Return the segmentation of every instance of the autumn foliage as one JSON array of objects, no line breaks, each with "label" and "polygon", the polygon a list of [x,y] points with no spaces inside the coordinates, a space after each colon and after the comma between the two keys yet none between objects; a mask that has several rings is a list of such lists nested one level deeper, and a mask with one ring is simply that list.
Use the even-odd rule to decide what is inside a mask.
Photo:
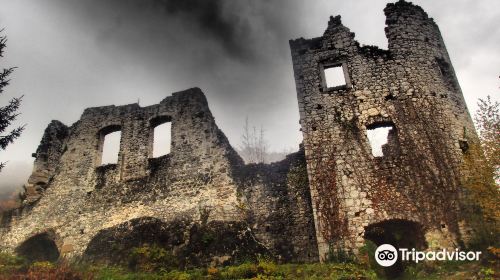
[{"label": "autumn foliage", "polygon": [[479,135],[480,142],[469,141],[469,147],[465,153],[463,167],[463,182],[465,194],[464,205],[464,213],[469,225],[473,232],[472,240],[470,245],[478,248],[490,246],[500,247],[499,235],[500,217],[499,165],[500,157],[500,103],[494,102],[489,97],[484,100],[479,100],[479,108],[476,114],[475,120]]}]

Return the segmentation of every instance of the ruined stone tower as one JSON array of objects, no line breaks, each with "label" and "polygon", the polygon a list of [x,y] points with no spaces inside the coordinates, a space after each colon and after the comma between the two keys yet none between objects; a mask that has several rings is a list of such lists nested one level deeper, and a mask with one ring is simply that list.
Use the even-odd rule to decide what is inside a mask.
[{"label": "ruined stone tower", "polygon": [[[324,35],[313,39],[298,39],[290,41],[307,165],[309,177],[317,240],[320,258],[337,249],[357,251],[367,238],[377,243],[396,243],[403,247],[455,247],[460,238],[458,200],[460,191],[459,170],[463,150],[467,149],[467,136],[475,137],[474,128],[438,27],[420,7],[404,1],[386,5],[385,11],[388,51],[372,46],[360,46],[349,29],[342,25],[340,16],[331,17]],[[374,156],[366,133],[381,127],[388,128],[387,143],[382,146],[383,155]],[[331,85],[327,76],[332,69],[342,73],[341,82]]]}]

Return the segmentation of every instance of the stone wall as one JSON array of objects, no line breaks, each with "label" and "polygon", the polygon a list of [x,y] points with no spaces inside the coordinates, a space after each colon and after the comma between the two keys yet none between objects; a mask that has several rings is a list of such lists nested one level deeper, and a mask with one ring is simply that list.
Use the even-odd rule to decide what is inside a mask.
[{"label": "stone wall", "polygon": [[303,148],[299,152],[288,155],[284,161],[270,164],[253,164],[247,165],[240,169],[236,175],[242,195],[242,208],[246,209],[247,219],[257,238],[268,248],[272,248],[273,255],[277,256],[279,260],[284,260],[300,262],[318,261],[318,252],[316,246],[316,241],[307,173]]},{"label": "stone wall", "polygon": [[[122,262],[127,254],[122,250],[110,250],[119,241],[110,237],[123,236],[124,250],[161,240],[161,244],[185,260],[182,265],[191,265],[238,261],[243,259],[245,252],[255,257],[255,254],[269,254],[283,260],[315,260],[315,240],[308,238],[314,233],[307,181],[287,183],[287,173],[292,164],[305,166],[303,157],[298,156],[273,165],[261,165],[256,169],[246,166],[217,127],[201,89],[195,88],[173,94],[154,106],[142,107],[136,104],[85,109],[80,120],[69,128],[54,120],[48,127],[37,150],[34,171],[30,179],[23,207],[3,216],[0,243],[2,250],[29,252],[25,244],[36,244],[37,239],[47,245],[47,236],[51,237],[61,256],[70,259],[103,259],[98,247],[109,252],[105,256],[109,262]],[[171,121],[171,152],[164,156],[152,159],[153,127],[166,121]],[[100,165],[105,134],[121,130],[120,150],[117,164]],[[282,235],[272,234],[286,230],[293,239],[282,240]],[[150,238],[138,238],[147,228],[153,229]],[[265,226],[248,218],[257,216],[256,221],[266,221]],[[301,207],[291,207],[300,199]],[[268,177],[277,178],[274,183],[269,183]],[[202,235],[213,232],[212,238]],[[171,237],[181,235],[181,240]]]},{"label": "stone wall", "polygon": [[[320,257],[324,259],[331,250],[341,249],[356,252],[363,245],[365,237],[370,236],[365,230],[376,223],[383,232],[385,224],[419,223],[428,239],[439,237],[439,242],[426,242],[441,247],[456,247],[461,235],[458,229],[460,184],[459,169],[463,153],[460,143],[477,137],[438,27],[420,7],[404,1],[387,4],[384,11],[387,16],[385,29],[389,44],[388,51],[372,46],[360,46],[351,31],[341,23],[340,16],[331,17],[324,35],[313,39],[298,39],[290,41],[309,178]],[[367,129],[391,126],[388,142],[383,148],[384,156],[373,157],[367,137]],[[327,87],[323,70],[333,66],[341,66],[344,72],[345,86]]]},{"label": "stone wall", "polygon": [[[203,93],[197,88],[175,93],[154,106],[141,107],[137,104],[91,108],[85,110],[80,120],[69,127],[55,120],[49,125],[35,154],[34,170],[28,181],[23,207],[1,215],[0,249],[50,259],[64,258],[102,261],[110,263],[125,263],[131,248],[153,243],[169,249],[182,266],[214,265],[235,262],[265,254],[282,261],[309,262],[324,258],[338,250],[356,253],[368,238],[376,243],[388,242],[401,246],[426,247],[456,247],[462,237],[459,228],[460,165],[468,141],[476,141],[477,137],[440,32],[434,21],[419,7],[407,2],[401,1],[386,6],[388,50],[359,45],[351,31],[341,23],[340,16],[331,17],[323,37],[290,41],[304,144],[300,151],[277,163],[245,165],[216,125]],[[171,152],[165,156],[152,158],[153,127],[171,121]],[[122,134],[117,164],[100,165],[105,134],[120,130]],[[373,156],[367,136],[367,130],[390,127],[382,156]],[[335,66],[343,70],[345,84],[327,88],[324,70]]]}]

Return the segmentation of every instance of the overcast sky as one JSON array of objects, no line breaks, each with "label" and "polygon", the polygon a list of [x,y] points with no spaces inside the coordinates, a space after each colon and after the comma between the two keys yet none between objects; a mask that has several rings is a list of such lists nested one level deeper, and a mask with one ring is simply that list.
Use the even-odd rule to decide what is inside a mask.
[{"label": "overcast sky", "polygon": [[[297,147],[301,140],[297,102],[288,40],[300,37],[310,38],[323,35],[330,15],[341,14],[343,23],[353,31],[359,43],[387,47],[383,10],[388,1],[364,0],[349,1],[247,0],[210,1],[206,0],[0,0],[0,25],[9,39],[4,59],[0,59],[0,67],[17,66],[11,84],[0,98],[0,104],[4,106],[10,97],[24,95],[19,124],[27,124],[26,130],[16,142],[0,153],[0,161],[8,161],[8,165],[0,174],[0,193],[25,182],[31,171],[33,159],[30,154],[35,151],[47,124],[55,118],[69,125],[78,120],[84,109],[91,106],[118,105],[140,102],[141,106],[155,104],[173,92],[197,86],[205,92],[212,112],[219,127],[225,132],[233,146],[239,146],[244,123],[247,115],[251,124],[264,127],[271,150],[279,151]],[[476,109],[477,98],[483,98],[488,94],[499,100],[500,51],[500,0],[422,0],[413,2],[419,4],[439,25],[471,113]]]}]

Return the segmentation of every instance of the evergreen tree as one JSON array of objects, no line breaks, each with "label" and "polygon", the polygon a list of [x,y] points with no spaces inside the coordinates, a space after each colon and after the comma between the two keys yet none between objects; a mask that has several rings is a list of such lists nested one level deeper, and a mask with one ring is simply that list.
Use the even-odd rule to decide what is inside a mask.
[{"label": "evergreen tree", "polygon": [[[18,110],[21,104],[22,96],[18,98],[12,98],[5,107],[0,106],[0,150],[5,150],[8,145],[14,142],[21,134],[24,129],[24,126],[21,126],[10,129],[8,128],[11,124],[17,117],[19,115]],[[16,67],[11,67],[9,68],[3,68],[0,72],[0,96],[3,92],[5,87],[9,84],[10,80],[9,77],[12,73]],[[6,42],[7,40],[5,36],[0,35],[0,58],[2,58],[4,49],[6,46]],[[5,162],[0,162],[0,172],[5,165]],[[0,30],[1,33],[4,30]]]}]

